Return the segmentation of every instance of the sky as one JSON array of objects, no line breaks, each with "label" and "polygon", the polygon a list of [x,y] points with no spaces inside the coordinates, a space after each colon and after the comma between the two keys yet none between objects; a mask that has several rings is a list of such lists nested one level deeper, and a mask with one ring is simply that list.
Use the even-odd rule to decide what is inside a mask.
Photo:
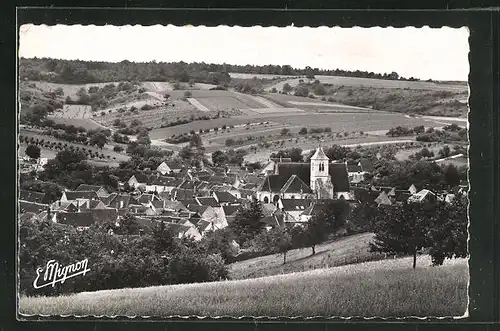
[{"label": "sky", "polygon": [[314,68],[372,71],[378,73],[397,72],[400,76],[439,80],[467,80],[469,71],[468,53],[469,49],[468,40],[469,32],[465,26],[459,29],[447,28],[394,28],[286,27],[248,27],[160,26],[86,26],[76,25],[68,26],[22,25],[19,32],[19,56],[28,58],[39,57],[117,62],[125,60],[137,62],[194,62],[263,65],[290,65],[295,68],[303,68],[307,66]]}]

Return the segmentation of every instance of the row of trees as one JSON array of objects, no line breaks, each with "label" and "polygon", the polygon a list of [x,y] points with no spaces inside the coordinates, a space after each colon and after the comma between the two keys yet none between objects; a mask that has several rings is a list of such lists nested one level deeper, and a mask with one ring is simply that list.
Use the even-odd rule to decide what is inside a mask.
[{"label": "row of trees", "polygon": [[222,85],[228,82],[228,72],[255,74],[303,76],[313,80],[315,75],[322,75],[397,80],[417,80],[412,77],[408,79],[401,77],[395,72],[384,74],[358,70],[354,71],[337,69],[329,70],[308,67],[302,68],[293,68],[289,65],[264,65],[260,66],[250,65],[243,65],[195,63],[187,63],[183,62],[171,63],[156,62],[140,63],[131,62],[126,60],[118,63],[81,61],[77,60],[37,59],[29,59],[21,58],[20,63],[20,75],[22,79],[37,80],[48,80],[65,83],[85,83],[119,81],[140,81],[173,79],[187,83],[192,79],[216,85]]},{"label": "row of trees", "polygon": [[[115,225],[97,221],[90,229],[82,232],[70,226],[44,221],[21,221],[19,232],[20,236],[19,268],[20,284],[20,292],[26,295],[56,295],[75,292],[134,287],[213,281],[227,278],[228,272],[220,253],[210,253],[216,251],[208,239],[198,243],[187,239],[183,240],[175,239],[172,231],[161,223],[154,227],[152,233],[140,236],[129,234],[137,231],[137,225],[132,215],[125,216],[117,230],[120,235],[108,234],[109,227]],[[48,260],[54,259],[62,265],[67,265],[86,258],[92,271],[84,276],[69,279],[62,284],[35,290],[32,285],[37,267],[43,267]]]}]

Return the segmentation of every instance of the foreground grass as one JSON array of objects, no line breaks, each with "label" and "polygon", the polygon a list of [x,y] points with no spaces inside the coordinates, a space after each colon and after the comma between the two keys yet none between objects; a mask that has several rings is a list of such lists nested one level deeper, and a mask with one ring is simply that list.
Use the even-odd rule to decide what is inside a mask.
[{"label": "foreground grass", "polygon": [[316,248],[316,255],[311,255],[311,249],[307,248],[291,250],[287,254],[287,263],[283,264],[283,254],[276,254],[254,258],[234,263],[229,266],[229,275],[231,279],[243,279],[290,273],[295,272],[307,271],[312,269],[325,268],[383,259],[385,255],[376,253],[372,253],[368,251],[369,243],[373,238],[373,233],[364,233],[343,238],[332,242],[320,244]]},{"label": "foreground grass", "polygon": [[440,267],[430,267],[430,258],[426,257],[419,257],[417,270],[411,269],[411,258],[386,260],[270,277],[232,281],[89,292],[57,297],[21,297],[19,311],[23,314],[53,315],[57,314],[83,316],[88,315],[105,316],[149,316],[164,317],[177,315],[218,316],[375,316],[385,317],[398,316],[462,316],[466,311],[467,301],[468,268],[465,260],[453,260]]}]

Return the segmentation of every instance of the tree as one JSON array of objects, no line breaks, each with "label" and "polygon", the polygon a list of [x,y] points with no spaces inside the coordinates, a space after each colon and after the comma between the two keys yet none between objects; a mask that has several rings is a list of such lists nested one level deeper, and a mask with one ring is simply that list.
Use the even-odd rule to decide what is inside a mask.
[{"label": "tree", "polygon": [[436,205],[421,203],[406,203],[402,205],[379,208],[375,216],[372,227],[375,234],[374,241],[370,243],[370,250],[373,252],[380,252],[394,254],[409,254],[413,256],[413,268],[416,268],[416,260],[417,254],[420,250],[429,246],[429,238],[427,235],[431,226],[430,221],[436,211]]},{"label": "tree", "polygon": [[276,227],[278,228],[273,229],[275,233],[275,237],[274,244],[276,248],[276,249],[279,253],[283,254],[283,264],[286,264],[286,259],[287,253],[292,247],[292,239],[291,235],[287,230],[286,228]]},{"label": "tree", "polygon": [[309,89],[305,86],[299,86],[297,87],[296,87],[294,95],[297,96],[304,97],[308,97],[309,93]]},{"label": "tree", "polygon": [[122,152],[124,148],[123,147],[119,145],[115,145],[113,148],[113,152],[114,151],[119,153]]},{"label": "tree", "polygon": [[214,151],[211,156],[212,158],[212,162],[215,164],[219,165],[223,164],[227,162],[227,156],[223,151],[217,150],[218,151]]},{"label": "tree", "polygon": [[277,152],[270,155],[271,158],[290,158],[292,162],[303,162],[302,149],[298,148],[292,148],[290,149],[281,150]]},{"label": "tree", "polygon": [[127,235],[131,235],[138,234],[139,232],[139,224],[138,224],[134,215],[130,213],[127,213],[122,219],[119,223],[119,227],[118,231],[120,234]]},{"label": "tree", "polygon": [[303,135],[307,134],[308,130],[306,127],[302,127],[299,132],[299,134]]},{"label": "tree", "polygon": [[192,147],[197,149],[201,149],[203,148],[203,144],[202,139],[200,135],[195,133],[196,134],[192,134],[190,140],[190,147]]},{"label": "tree", "polygon": [[26,147],[25,154],[32,159],[36,159],[40,158],[41,153],[40,151],[40,147],[39,147],[35,145],[31,144]]},{"label": "tree", "polygon": [[253,199],[251,202],[249,207],[247,208],[240,209],[237,213],[233,222],[228,225],[234,234],[238,243],[241,245],[247,241],[253,239],[262,229],[262,225],[261,221],[264,215],[263,215],[261,203],[257,199]]},{"label": "tree", "polygon": [[450,156],[451,151],[448,145],[446,145],[441,149],[439,150],[439,154],[441,158],[445,158]]},{"label": "tree", "polygon": [[283,86],[282,90],[284,93],[288,93],[292,91],[293,89],[290,85],[289,83],[285,83]]},{"label": "tree", "polygon": [[424,147],[420,152],[420,155],[425,158],[427,158],[434,157],[434,153],[432,152],[428,149]]},{"label": "tree", "polygon": [[446,183],[447,184],[451,186],[456,186],[460,184],[460,175],[458,170],[456,166],[452,164],[448,164],[444,169],[444,179]]},{"label": "tree", "polygon": [[287,128],[283,128],[280,133],[281,136],[286,136],[290,134],[290,129]]},{"label": "tree", "polygon": [[96,145],[101,149],[104,147],[107,142],[107,138],[105,134],[104,133],[99,131],[91,136],[89,143],[91,146]]},{"label": "tree", "polygon": [[313,250],[311,255],[315,255],[315,246],[325,240],[327,236],[327,230],[328,226],[324,217],[314,215],[308,222],[306,226],[304,235],[304,239],[305,246],[309,247]]},{"label": "tree", "polygon": [[429,233],[430,241],[431,245],[429,251],[433,265],[442,265],[445,258],[464,258],[468,256],[467,247],[468,232],[467,229],[468,225],[467,208],[468,202],[467,198],[458,198],[452,204],[440,203],[432,218],[432,226]]}]

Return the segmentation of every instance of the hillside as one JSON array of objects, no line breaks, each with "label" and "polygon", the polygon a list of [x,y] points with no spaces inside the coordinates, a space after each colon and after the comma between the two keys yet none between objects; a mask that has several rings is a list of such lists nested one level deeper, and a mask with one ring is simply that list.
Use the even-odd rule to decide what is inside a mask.
[{"label": "hillside", "polygon": [[234,263],[229,266],[229,274],[231,279],[244,279],[296,272],[305,271],[312,269],[324,268],[382,259],[384,258],[383,254],[370,253],[368,250],[370,242],[374,235],[370,233],[365,233],[354,235],[331,242],[323,243],[317,246],[315,255],[311,255],[311,249],[307,248],[291,250],[287,254],[287,263],[283,264],[283,254],[276,254],[254,258]]},{"label": "hillside", "polygon": [[65,296],[53,297],[20,297],[19,310],[21,314],[31,314],[52,315],[56,314],[85,316],[89,315],[108,316],[153,316],[164,317],[177,315],[216,316],[374,316],[386,317],[397,316],[463,316],[467,309],[467,300],[468,274],[467,261],[462,259],[447,261],[441,267],[430,267],[430,259],[425,256],[418,258],[417,269],[411,269],[411,258],[378,261],[325,269],[254,279],[205,283],[88,292]]},{"label": "hillside", "polygon": [[[381,111],[399,112],[407,114],[445,116],[466,116],[467,112],[468,92],[467,86],[455,84],[441,84],[426,82],[414,82],[357,78],[317,76],[315,82],[299,79],[284,80],[270,87],[266,90],[279,92],[283,91],[284,84],[289,84],[291,89],[289,93],[304,97],[308,97],[319,100],[310,100],[310,102],[329,102],[320,108],[324,111],[337,104],[366,108]],[[269,94],[267,97],[280,103],[285,106],[297,106],[293,96],[276,94]],[[336,112],[336,109],[329,109]]]}]

